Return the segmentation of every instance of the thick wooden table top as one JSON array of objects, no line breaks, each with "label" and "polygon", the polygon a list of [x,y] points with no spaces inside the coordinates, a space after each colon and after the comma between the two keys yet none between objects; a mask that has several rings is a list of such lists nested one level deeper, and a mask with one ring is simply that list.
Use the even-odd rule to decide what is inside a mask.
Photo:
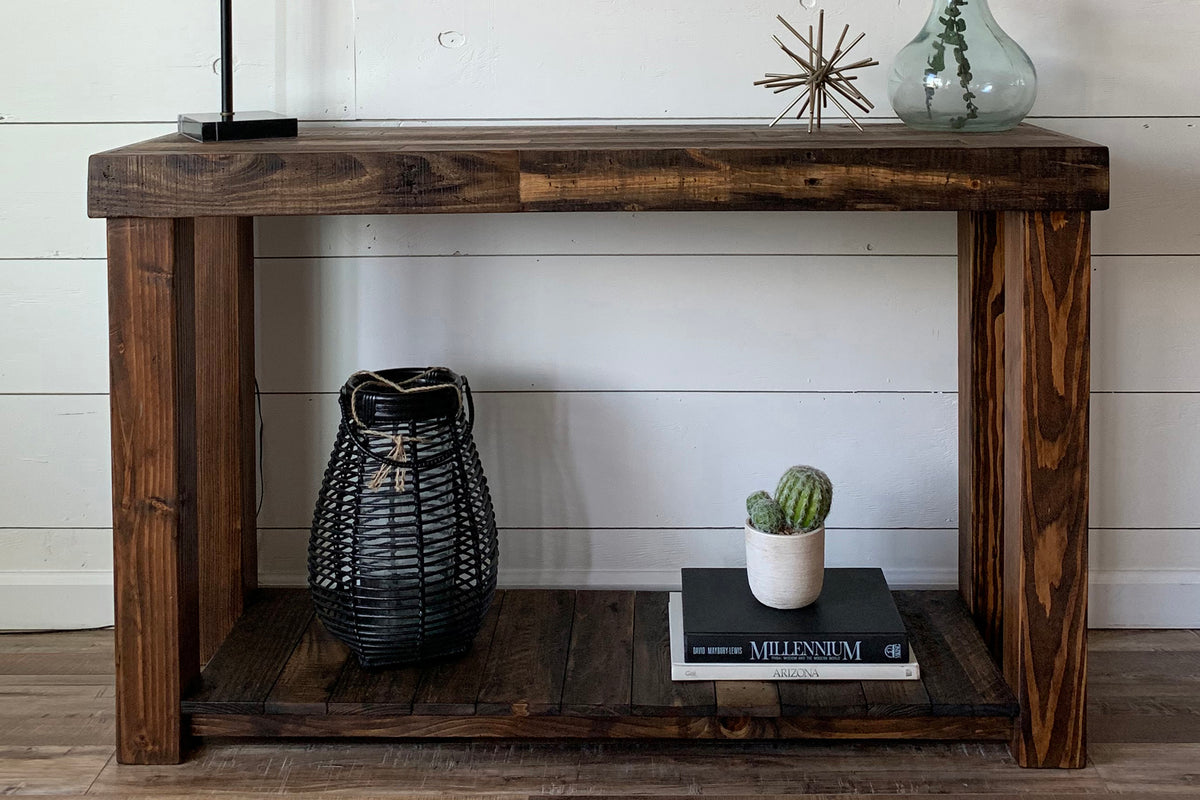
[{"label": "thick wooden table top", "polygon": [[1029,125],[999,134],[925,133],[885,123],[859,133],[848,126],[832,126],[811,136],[804,128],[731,125],[305,128],[298,138],[200,144],[175,134],[94,155],[89,163],[89,215],[93,217],[165,217],[467,212],[688,210],[1099,210],[1108,205],[1108,148]]}]

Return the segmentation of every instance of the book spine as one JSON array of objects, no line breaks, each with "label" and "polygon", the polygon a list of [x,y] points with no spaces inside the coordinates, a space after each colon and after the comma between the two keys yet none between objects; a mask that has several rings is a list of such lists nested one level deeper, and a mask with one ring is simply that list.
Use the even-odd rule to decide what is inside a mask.
[{"label": "book spine", "polygon": [[906,637],[899,635],[859,635],[851,637],[830,636],[795,638],[783,638],[776,636],[766,638],[747,635],[717,634],[684,634],[684,662],[743,664],[827,663],[832,664],[895,664],[908,662],[910,658]]},{"label": "book spine", "polygon": [[672,668],[672,681],[783,681],[830,680],[874,681],[920,680],[920,668],[916,663],[893,664],[754,664],[744,665],[722,664],[683,664],[673,663]]}]

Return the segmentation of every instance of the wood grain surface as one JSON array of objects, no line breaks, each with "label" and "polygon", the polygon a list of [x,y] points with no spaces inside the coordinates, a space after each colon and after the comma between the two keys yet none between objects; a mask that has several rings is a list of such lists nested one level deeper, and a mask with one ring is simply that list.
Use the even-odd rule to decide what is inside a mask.
[{"label": "wood grain surface", "polygon": [[629,716],[631,708],[632,653],[634,630],[634,593],[626,591],[577,592],[571,629],[571,640],[562,697],[562,713],[586,716]]},{"label": "wood grain surface", "polygon": [[119,219],[108,223],[114,570],[115,594],[118,758],[121,763],[177,763],[182,757],[181,697],[199,672],[195,425],[193,227],[192,220],[154,219]]},{"label": "wood grain surface", "polygon": [[[1019,770],[1003,742],[947,743],[898,741],[873,743],[738,741],[729,737],[748,726],[742,719],[726,719],[713,735],[723,735],[722,743],[557,741],[553,725],[541,741],[492,743],[464,741],[279,741],[269,744],[241,739],[204,738],[185,766],[127,768],[113,761],[113,631],[0,635],[0,789],[9,794],[37,793],[108,798],[143,796],[174,800],[203,796],[365,798],[451,795],[522,797],[587,793],[607,797],[645,796],[682,797],[680,786],[707,796],[798,796],[826,800],[850,791],[932,800],[936,797],[1022,798],[1026,800],[1075,800],[1119,794],[1138,798],[1190,796],[1200,745],[1200,636],[1194,631],[1091,631],[1089,762],[1084,770]],[[628,724],[677,724],[682,732],[709,729],[670,718],[636,718]],[[393,719],[345,717],[384,734]],[[222,730],[222,721],[206,715],[197,720],[204,731]],[[232,731],[254,724],[236,714],[227,721]],[[548,718],[506,718],[523,725]],[[833,735],[833,731],[810,722],[811,730]]]},{"label": "wood grain surface", "polygon": [[[862,736],[916,734],[922,721],[955,716],[969,721],[935,723],[929,734],[962,729],[1010,730],[1018,707],[973,624],[968,609],[955,592],[898,591],[895,596],[924,672],[921,682],[678,682],[671,680],[666,592],[511,590],[500,592],[471,651],[461,659],[407,668],[366,670],[312,618],[312,600],[302,591],[263,590],[204,672],[200,688],[185,700],[184,710],[207,719],[222,714],[250,717],[262,714],[287,722],[287,730],[317,728],[350,732],[393,730],[466,732],[477,719],[482,729],[596,736],[611,728],[623,736],[654,729],[652,724],[633,725],[631,718],[708,718],[714,728],[662,723],[675,736],[692,730],[732,738],[799,735],[810,726],[819,735],[847,736],[858,720]],[[529,724],[528,728],[492,722],[496,717],[581,717],[585,722]],[[396,723],[401,716],[459,718],[459,722]],[[369,721],[329,723],[300,720],[328,716],[372,717]],[[887,726],[872,719],[908,720]],[[783,720],[765,728],[760,719]],[[999,719],[979,728],[989,716]]]},{"label": "wood grain surface", "polygon": [[247,594],[257,586],[254,363],[254,238],[252,217],[205,217],[195,219],[196,437],[204,445],[197,448],[197,502],[199,554],[200,652],[202,663],[212,657],[242,612]]},{"label": "wood grain surface", "polygon": [[713,682],[675,682],[671,680],[668,614],[668,594],[638,591],[635,597],[635,616],[632,676],[632,705],[634,714],[660,716],[688,716],[713,714],[716,710],[715,688]]},{"label": "wood grain surface", "polygon": [[1026,125],[1008,133],[965,136],[919,133],[897,125],[872,126],[863,134],[831,129],[810,137],[791,130],[729,125],[565,126],[434,128],[361,128],[304,130],[297,139],[199,145],[174,135],[92,156],[89,167],[89,215],[94,216],[188,216],[616,210],[992,210],[1106,207],[1108,194],[1108,153],[1104,147]]},{"label": "wood grain surface", "polygon": [[[0,747],[30,747],[107,745],[110,751],[116,738],[114,668],[114,642],[112,630],[0,634]],[[5,784],[0,779],[0,792]]]},{"label": "wood grain surface", "polygon": [[959,369],[959,588],[994,658],[1000,661],[1002,647],[1004,362],[1004,214],[989,212],[960,212],[958,225]]},{"label": "wood grain surface", "polygon": [[781,717],[781,702],[778,682],[772,681],[714,681],[716,697],[717,714],[722,717]]},{"label": "wood grain surface", "polygon": [[347,647],[329,633],[319,619],[313,616],[264,702],[264,712],[270,714],[327,714],[329,700],[346,663],[351,656]]},{"label": "wood grain surface", "polygon": [[872,125],[861,133],[852,133],[847,125],[834,125],[811,134],[795,128],[772,128],[755,124],[687,124],[666,123],[629,125],[540,125],[392,127],[305,127],[299,137],[290,139],[229,141],[201,144],[174,133],[99,153],[104,157],[140,157],[210,153],[222,156],[275,152],[286,155],[301,153],[407,152],[440,151],[452,152],[525,150],[533,152],[562,151],[577,147],[596,150],[676,150],[690,148],[767,150],[811,145],[819,149],[859,150],[884,148],[913,150],[952,149],[983,151],[1006,147],[1021,150],[1036,150],[1055,147],[1101,147],[1062,133],[1027,124],[1003,133],[919,132],[897,123]]},{"label": "wood grain surface", "polygon": [[517,716],[556,714],[560,712],[576,592],[562,590],[508,591],[502,606],[477,703],[477,714],[510,714]]},{"label": "wood grain surface", "polygon": [[696,716],[579,717],[566,715],[536,716],[480,716],[470,717],[401,715],[393,716],[363,716],[347,715],[303,716],[200,714],[191,716],[191,733],[200,736],[237,737],[302,737],[414,738],[645,739],[903,739],[1007,741],[1012,733],[1011,721],[998,717],[898,717],[867,719],[833,719]]},{"label": "wood grain surface", "polygon": [[1200,741],[1200,636],[1191,630],[1154,631],[1091,631],[1089,637],[1088,682],[1088,735],[1089,749],[1094,759],[1094,743],[1176,743]]},{"label": "wood grain surface", "polygon": [[862,687],[869,717],[896,717],[900,716],[927,717],[933,713],[929,692],[922,681],[862,681]]},{"label": "wood grain surface", "polygon": [[780,699],[780,712],[782,716],[806,716],[816,718],[859,718],[867,716],[866,701],[860,681],[782,681],[778,683]]},{"label": "wood grain surface", "polygon": [[910,642],[921,665],[924,687],[928,693],[932,712],[938,715],[1012,715],[1015,711],[1014,698],[985,648],[979,645],[980,635],[961,599],[952,592],[912,592],[895,592],[895,598],[909,635]]},{"label": "wood grain surface", "polygon": [[[1061,148],[1034,150],[888,147],[824,148],[801,141],[792,149],[659,148],[619,150],[531,151],[522,153],[520,198],[526,210],[548,211],[961,210],[1105,206],[1107,189],[1100,184],[1107,169],[1096,151]],[[1027,172],[1034,160],[1040,162],[1034,172]]]},{"label": "wood grain surface", "polygon": [[[222,154],[205,150],[159,156],[98,156],[89,171],[91,209],[95,216],[126,216],[138,207],[149,216],[213,216],[247,216],[313,214],[469,212],[511,212],[520,210],[517,194],[518,159],[516,153],[490,152],[389,152],[375,148],[358,152],[273,152],[278,140],[271,145],[261,145],[258,152]],[[181,180],[189,187],[187,192],[177,191]]]},{"label": "wood grain surface", "polygon": [[1004,593],[1004,673],[1021,706],[1019,729],[1014,741],[1014,756],[1023,766],[1082,767],[1085,762],[1085,715],[1087,659],[1089,386],[1090,328],[1090,214],[1083,212],[1027,212],[1008,214],[1004,223],[1006,330],[1005,354]]},{"label": "wood grain surface", "polygon": [[182,704],[185,713],[213,712],[222,713],[262,713],[266,699],[299,643],[313,616],[313,608],[306,589],[263,591],[261,599],[251,605],[209,663],[205,667],[195,690],[188,695]]},{"label": "wood grain surface", "polygon": [[477,700],[484,678],[484,668],[488,662],[495,639],[495,632],[506,592],[500,589],[496,594],[471,649],[461,658],[430,666],[425,669],[413,703],[413,714],[436,714],[471,715],[475,713]]},{"label": "wood grain surface", "polygon": [[421,677],[421,669],[417,667],[401,667],[381,669],[367,669],[361,666],[355,657],[348,657],[339,677],[330,694],[327,708],[330,715],[372,715],[385,716],[411,713],[414,696]]},{"label": "wood grain surface", "polygon": [[950,658],[970,683],[973,694],[969,707],[976,713],[1013,713],[1015,698],[995,660],[989,657],[988,649],[979,646],[980,632],[968,614],[961,613],[961,600],[949,592],[939,593],[913,593],[917,606],[923,608],[926,619],[937,621],[932,625],[939,641],[944,643]]}]

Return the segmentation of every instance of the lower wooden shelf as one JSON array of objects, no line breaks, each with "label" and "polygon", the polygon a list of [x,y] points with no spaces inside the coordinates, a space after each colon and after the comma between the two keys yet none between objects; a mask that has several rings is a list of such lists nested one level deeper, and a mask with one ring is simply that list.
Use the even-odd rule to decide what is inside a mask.
[{"label": "lower wooden shelf", "polygon": [[673,682],[670,678],[666,592],[516,590],[500,591],[472,651],[460,660],[416,668],[367,671],[319,624],[305,590],[262,590],[204,671],[198,684],[182,704],[193,734],[202,736],[516,738],[819,738],[1010,739],[1018,707],[956,592],[907,591],[894,593],[923,672],[920,682]]}]

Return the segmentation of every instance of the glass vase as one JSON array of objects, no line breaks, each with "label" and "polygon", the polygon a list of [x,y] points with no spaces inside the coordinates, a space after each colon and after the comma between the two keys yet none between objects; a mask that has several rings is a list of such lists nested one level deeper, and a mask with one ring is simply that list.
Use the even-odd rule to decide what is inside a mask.
[{"label": "glass vase", "polygon": [[1036,71],[1028,55],[996,22],[986,0],[934,0],[929,19],[916,38],[897,55],[889,82],[889,95],[893,108],[904,123],[916,129],[978,132],[1007,130],[1016,126],[1030,111],[1036,98]]}]

